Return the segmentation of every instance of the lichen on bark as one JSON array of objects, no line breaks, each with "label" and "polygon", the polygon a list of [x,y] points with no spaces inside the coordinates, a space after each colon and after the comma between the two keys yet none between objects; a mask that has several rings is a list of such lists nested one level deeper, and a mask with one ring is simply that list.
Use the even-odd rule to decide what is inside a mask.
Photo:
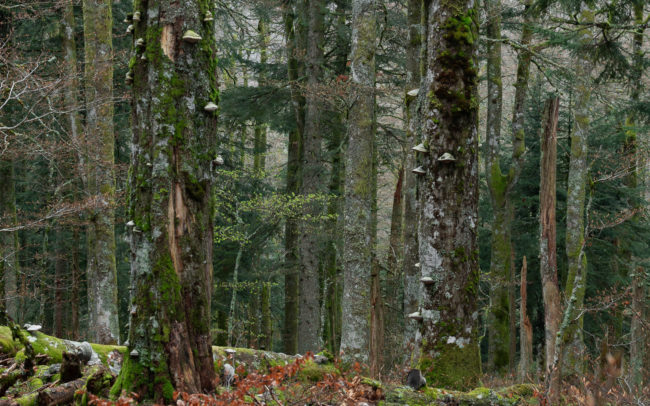
[{"label": "lichen on bark", "polygon": [[425,1],[424,22],[427,27],[423,82],[419,92],[420,126],[428,152],[422,160],[426,173],[420,177],[419,250],[421,276],[433,279],[433,284],[422,284],[420,356],[419,365],[429,384],[464,389],[477,385],[481,370],[478,344],[477,323],[478,313],[477,300],[479,276],[477,234],[478,220],[478,130],[477,63],[478,16],[475,1],[451,0],[441,3]]}]

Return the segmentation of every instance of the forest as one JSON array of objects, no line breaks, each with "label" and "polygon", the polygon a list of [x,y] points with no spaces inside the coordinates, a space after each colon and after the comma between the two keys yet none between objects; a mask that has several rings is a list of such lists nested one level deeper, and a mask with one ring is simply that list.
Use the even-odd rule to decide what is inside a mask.
[{"label": "forest", "polygon": [[0,405],[171,405],[650,405],[650,76],[650,2],[637,0],[0,0]]}]

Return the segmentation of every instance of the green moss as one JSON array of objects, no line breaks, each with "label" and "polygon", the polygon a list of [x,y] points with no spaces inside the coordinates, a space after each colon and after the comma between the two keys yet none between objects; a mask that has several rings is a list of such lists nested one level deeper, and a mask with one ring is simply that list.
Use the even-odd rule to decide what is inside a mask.
[{"label": "green moss", "polygon": [[174,388],[170,381],[168,381],[163,384],[162,390],[163,396],[166,401],[172,401],[173,399]]},{"label": "green moss", "polygon": [[12,338],[11,330],[5,326],[0,326],[0,351],[4,354],[12,355],[12,356],[16,353],[17,349],[13,339]]},{"label": "green moss", "polygon": [[324,379],[325,375],[330,374],[337,374],[338,372],[336,368],[332,365],[320,365],[316,364],[313,360],[307,360],[302,366],[302,367],[296,376],[296,379],[302,382],[316,382],[320,381]]},{"label": "green moss", "polygon": [[91,346],[98,355],[102,363],[106,364],[107,360],[108,354],[114,350],[118,350],[120,353],[125,354],[126,352],[126,347],[122,346],[110,345],[95,344],[91,343]]},{"label": "green moss", "polygon": [[30,394],[14,399],[17,405],[22,406],[35,406],[39,403],[37,403],[38,396],[38,392]]},{"label": "green moss", "polygon": [[440,341],[434,350],[435,358],[425,353],[421,357],[419,364],[419,368],[423,373],[429,385],[457,389],[469,389],[473,387],[477,384],[481,372],[480,360],[477,349],[475,345],[467,345],[462,348],[455,344],[447,344]]}]

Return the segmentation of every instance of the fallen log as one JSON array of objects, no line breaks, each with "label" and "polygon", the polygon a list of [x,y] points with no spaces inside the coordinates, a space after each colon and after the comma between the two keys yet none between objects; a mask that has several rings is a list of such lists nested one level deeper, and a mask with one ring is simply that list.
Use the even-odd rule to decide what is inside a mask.
[{"label": "fallen log", "polygon": [[37,398],[37,404],[40,406],[53,406],[70,403],[73,401],[75,392],[80,389],[83,388],[86,382],[86,378],[80,378],[61,385],[51,387],[39,392]]}]

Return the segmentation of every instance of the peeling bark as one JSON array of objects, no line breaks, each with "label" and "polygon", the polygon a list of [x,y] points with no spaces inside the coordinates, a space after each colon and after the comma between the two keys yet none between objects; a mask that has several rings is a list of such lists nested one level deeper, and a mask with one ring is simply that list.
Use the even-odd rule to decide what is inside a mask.
[{"label": "peeling bark", "polygon": [[[142,399],[171,402],[174,390],[195,393],[214,390],[215,380],[210,334],[212,277],[213,216],[214,207],[212,185],[216,176],[216,143],[217,113],[203,110],[207,103],[219,103],[213,24],[204,21],[204,15],[215,12],[213,3],[205,0],[193,0],[184,2],[183,8],[166,1],[135,2],[135,11],[141,15],[141,21],[134,21],[134,38],[143,38],[144,44],[135,46],[133,60],[133,145],[128,190],[128,214],[132,223],[129,234],[131,249],[131,298],[128,354],[111,394],[116,397],[122,391],[138,393]],[[174,39],[173,60],[166,55],[161,46],[162,30],[170,25]],[[181,39],[187,30],[193,30],[202,38],[195,43]]]},{"label": "peeling bark", "polygon": [[557,143],[557,126],[559,110],[559,97],[547,100],[544,112],[544,125],[541,142],[541,156],[540,213],[540,268],[545,316],[545,356],[546,382],[550,389],[549,393],[551,404],[555,404],[559,393],[559,370],[553,370],[557,335],[562,314],[557,272],[556,235],[556,177]]}]

